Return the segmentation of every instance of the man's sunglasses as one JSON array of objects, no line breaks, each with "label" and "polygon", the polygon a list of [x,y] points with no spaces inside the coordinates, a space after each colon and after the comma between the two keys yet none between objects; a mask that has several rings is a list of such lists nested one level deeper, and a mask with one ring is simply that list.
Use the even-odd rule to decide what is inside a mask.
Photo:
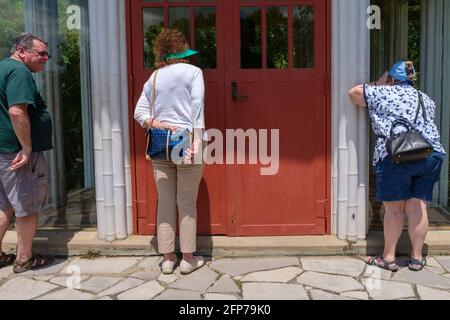
[{"label": "man's sunglasses", "polygon": [[26,49],[30,51],[31,51],[37,55],[41,57],[48,57],[48,59],[51,59],[52,56],[46,51],[39,52],[33,49]]}]

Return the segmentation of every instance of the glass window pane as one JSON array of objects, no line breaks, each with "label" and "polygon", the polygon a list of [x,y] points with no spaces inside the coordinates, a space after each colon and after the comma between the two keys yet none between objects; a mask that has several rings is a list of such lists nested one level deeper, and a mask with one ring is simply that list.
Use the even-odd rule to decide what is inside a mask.
[{"label": "glass window pane", "polygon": [[163,8],[144,8],[143,11],[144,45],[144,68],[149,69],[154,68],[155,58],[153,52],[153,41],[159,34],[162,30],[164,26]]},{"label": "glass window pane", "polygon": [[213,7],[199,7],[195,9],[195,45],[196,49],[201,52],[197,57],[197,63],[200,68],[209,68],[211,69],[216,68],[217,62],[217,54],[216,31],[216,9]]},{"label": "glass window pane", "polygon": [[12,40],[20,34],[25,29],[24,22],[24,1],[20,0],[1,0],[0,3],[1,10],[0,13],[0,24],[1,28],[0,37],[0,60],[10,56],[10,52],[11,48]]},{"label": "glass window pane", "polygon": [[190,44],[190,29],[189,12],[189,8],[187,7],[172,7],[170,8],[169,9],[169,24],[170,28],[177,29],[183,33]]},{"label": "glass window pane", "polygon": [[293,30],[294,44],[294,68],[314,68],[314,37],[315,31],[314,24],[315,20],[314,15],[314,6],[295,6],[293,12],[293,22],[294,26]]},{"label": "glass window pane", "polygon": [[268,7],[267,10],[267,67],[270,68],[285,69],[289,67],[288,52],[288,7]]},{"label": "glass window pane", "polygon": [[[79,13],[80,25],[67,20],[73,13],[68,14],[68,10],[74,1],[42,1],[0,0],[0,60],[10,55],[12,40],[24,31],[35,34],[48,42],[48,51],[54,56],[46,64],[45,72],[35,73],[36,86],[45,101],[53,123],[53,140],[55,149],[46,152],[47,164],[47,171],[49,179],[47,200],[43,209],[39,213],[38,228],[43,229],[62,229],[79,230],[85,227],[96,227],[96,222],[93,153],[90,80],[91,73],[89,70],[90,62],[88,18],[88,0],[78,0],[72,9]],[[24,5],[30,2],[34,5]]]},{"label": "glass window pane", "polygon": [[240,9],[241,27],[241,68],[246,69],[262,68],[262,37],[261,8],[257,7],[244,7]]}]

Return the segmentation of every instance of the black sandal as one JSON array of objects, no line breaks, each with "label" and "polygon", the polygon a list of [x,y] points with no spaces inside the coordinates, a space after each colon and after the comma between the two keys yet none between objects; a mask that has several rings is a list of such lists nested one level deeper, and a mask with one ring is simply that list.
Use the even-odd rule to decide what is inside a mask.
[{"label": "black sandal", "polygon": [[425,258],[423,258],[420,260],[412,258],[409,260],[408,269],[415,272],[421,271],[425,266],[427,262]]},{"label": "black sandal", "polygon": [[390,262],[386,261],[382,255],[374,257],[367,257],[365,260],[366,264],[376,266],[383,269],[393,272],[397,272],[399,268],[395,261]]},{"label": "black sandal", "polygon": [[13,254],[6,254],[2,252],[0,256],[0,268],[6,267],[13,264],[16,258],[17,257]]},{"label": "black sandal", "polygon": [[33,254],[33,255],[30,259],[26,261],[22,261],[17,259],[14,262],[13,272],[17,274],[18,273],[22,273],[31,270],[47,266],[53,262],[53,257],[50,255]]}]

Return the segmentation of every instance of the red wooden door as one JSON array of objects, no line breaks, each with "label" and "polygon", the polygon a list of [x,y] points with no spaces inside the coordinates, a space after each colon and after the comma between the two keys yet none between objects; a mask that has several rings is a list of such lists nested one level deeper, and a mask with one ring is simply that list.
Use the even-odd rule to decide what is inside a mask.
[{"label": "red wooden door", "polygon": [[[215,128],[225,131],[224,80],[225,72],[223,34],[216,31],[217,27],[224,25],[223,3],[227,1],[207,1],[128,0],[129,39],[128,44],[129,67],[132,71],[130,111],[130,121],[132,140],[132,162],[134,172],[133,191],[135,226],[135,234],[156,234],[156,219],[157,197],[151,164],[144,158],[145,140],[145,132],[132,118],[135,106],[140,96],[144,84],[148,79],[153,71],[153,63],[154,59],[151,46],[152,41],[163,27],[171,27],[181,29],[188,39],[192,47],[202,51],[202,55],[194,62],[203,68],[206,85],[205,118],[208,128]],[[199,233],[203,235],[218,234],[227,234],[226,196],[223,188],[226,184],[226,167],[222,165],[211,165],[206,168],[200,187],[198,209]]]},{"label": "red wooden door", "polygon": [[[280,129],[280,146],[279,173],[273,176],[261,176],[261,165],[208,165],[200,187],[199,202],[199,233],[203,235],[216,235],[245,236],[326,234],[329,230],[329,209],[328,202],[330,175],[330,116],[327,92],[330,62],[329,55],[329,1],[265,0],[256,1],[242,0],[199,0],[193,1],[171,0],[129,0],[128,4],[129,34],[129,65],[132,75],[130,82],[130,123],[132,127],[133,205],[136,220],[135,234],[155,234],[157,196],[150,162],[146,161],[143,152],[145,145],[144,132],[131,118],[143,85],[152,73],[151,41],[163,26],[180,28],[189,39],[192,47],[203,53],[194,62],[204,70],[207,91],[205,110],[207,127],[218,129],[225,134],[225,129]],[[235,93],[247,96],[245,100],[233,100],[233,83]]]},{"label": "red wooden door", "polygon": [[328,91],[329,54],[327,46],[328,1],[270,1],[234,1],[231,10],[233,32],[229,34],[231,67],[226,74],[226,84],[236,83],[240,95],[246,96],[247,100],[234,102],[226,98],[227,118],[227,128],[280,129],[280,161],[278,175],[261,176],[259,166],[243,165],[234,167],[232,185],[236,196],[233,217],[236,235],[290,235],[325,234],[328,211],[329,146]]}]

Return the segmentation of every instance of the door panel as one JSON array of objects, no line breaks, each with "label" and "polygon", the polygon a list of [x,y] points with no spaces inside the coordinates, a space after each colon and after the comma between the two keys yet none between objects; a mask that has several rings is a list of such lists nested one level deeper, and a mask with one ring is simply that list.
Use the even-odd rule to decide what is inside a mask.
[{"label": "door panel", "polygon": [[247,165],[237,167],[233,183],[237,190],[235,218],[236,224],[235,233],[239,235],[280,235],[325,234],[325,207],[328,198],[327,183],[328,162],[327,157],[327,123],[328,109],[325,82],[327,69],[326,34],[327,1],[296,1],[234,1],[233,14],[233,39],[240,39],[234,41],[233,72],[227,73],[227,83],[236,82],[238,86],[240,95],[246,96],[247,100],[235,102],[227,100],[227,110],[233,110],[232,115],[227,124],[229,128],[280,129],[280,170],[276,176],[261,176],[259,167]]},{"label": "door panel", "polygon": [[[224,106],[224,94],[222,89],[224,85],[224,53],[216,48],[223,48],[223,36],[217,32],[217,26],[223,25],[223,7],[214,1],[187,1],[139,0],[129,2],[132,39],[132,44],[130,49],[132,57],[133,83],[134,98],[130,107],[130,117],[133,113],[135,105],[139,98],[144,84],[153,72],[154,59],[151,44],[163,27],[175,27],[181,30],[190,41],[192,47],[202,50],[202,55],[192,61],[203,69],[206,87],[205,110],[205,120],[208,128],[216,128],[225,131]],[[135,170],[134,178],[136,186],[134,197],[135,216],[138,221],[137,234],[156,234],[156,227],[157,194],[152,171],[151,162],[146,161],[143,152],[145,148],[145,132],[138,124],[133,123]],[[225,192],[219,191],[226,183],[226,167],[218,165],[207,166],[200,187],[198,206],[199,234],[205,235],[216,234],[227,234]]]},{"label": "door panel", "polygon": [[[132,36],[130,49],[134,99],[130,103],[130,116],[140,95],[143,85],[151,74],[154,60],[151,50],[151,42],[163,27],[173,26],[183,31],[193,47],[202,53],[192,62],[203,68],[206,85],[206,99],[205,112],[207,128],[216,128],[225,134],[226,129],[280,129],[280,169],[276,176],[261,176],[261,165],[208,165],[200,187],[198,205],[199,234],[204,235],[255,236],[325,234],[330,214],[329,205],[330,148],[328,83],[330,62],[328,49],[329,17],[330,0],[259,0],[201,0],[191,1],[145,0],[133,1],[128,1]],[[144,130],[134,123],[132,147],[134,151],[134,206],[138,234],[155,234],[157,198],[151,166],[141,151],[145,148]],[[232,100],[232,83],[236,83],[238,93],[248,99]]]}]

